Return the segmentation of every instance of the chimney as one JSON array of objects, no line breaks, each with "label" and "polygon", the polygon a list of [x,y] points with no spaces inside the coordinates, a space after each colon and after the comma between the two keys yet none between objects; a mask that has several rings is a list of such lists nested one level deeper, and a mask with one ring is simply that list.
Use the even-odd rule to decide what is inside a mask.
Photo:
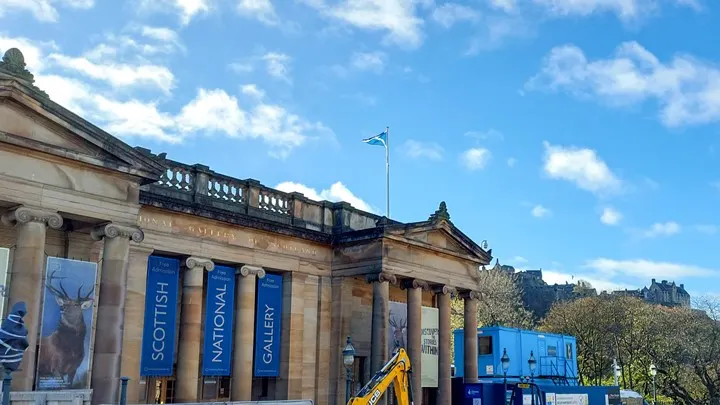
[{"label": "chimney", "polygon": [[684,285],[682,282],[680,285],[681,290],[682,289],[684,289]]},{"label": "chimney", "polygon": [[654,284],[656,283],[656,279],[654,278],[653,277],[651,281],[653,285]]},{"label": "chimney", "polygon": [[661,284],[662,283],[663,284],[667,284],[667,280],[662,280]]}]

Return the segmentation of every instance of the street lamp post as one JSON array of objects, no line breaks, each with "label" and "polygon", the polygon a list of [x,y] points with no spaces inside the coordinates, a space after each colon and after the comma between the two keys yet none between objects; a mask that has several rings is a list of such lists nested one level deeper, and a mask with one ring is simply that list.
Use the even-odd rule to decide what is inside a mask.
[{"label": "street lamp post", "polygon": [[621,375],[621,369],[617,363],[617,359],[613,359],[613,374],[615,386],[619,386],[619,378]]},{"label": "street lamp post", "polygon": [[530,354],[528,361],[529,370],[531,375],[531,382],[534,381],[534,373],[536,369],[537,362],[534,356],[533,351],[531,351]]},{"label": "street lamp post", "polygon": [[653,405],[656,405],[657,401],[656,384],[656,379],[657,369],[653,362],[651,363],[649,371],[650,371],[650,375],[652,376],[653,390]]},{"label": "street lamp post", "polygon": [[346,368],[346,404],[350,401],[351,393],[352,373],[352,369],[355,359],[355,349],[351,342],[351,338],[349,335],[347,338],[346,344],[343,350],[343,362]]},{"label": "street lamp post", "polygon": [[504,387],[505,399],[505,403],[507,403],[507,373],[509,369],[510,364],[510,360],[509,355],[508,357],[505,347],[503,350],[503,354],[501,358],[501,363],[504,375]]}]

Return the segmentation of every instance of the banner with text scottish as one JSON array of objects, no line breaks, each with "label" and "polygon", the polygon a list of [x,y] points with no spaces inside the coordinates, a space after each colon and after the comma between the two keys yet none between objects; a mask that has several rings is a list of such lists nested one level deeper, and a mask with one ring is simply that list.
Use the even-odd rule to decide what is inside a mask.
[{"label": "banner with text scottish", "polygon": [[233,318],[235,287],[235,268],[220,266],[215,266],[214,270],[208,273],[204,339],[203,361],[202,372],[204,376],[230,376],[232,366]]},{"label": "banner with text scottish", "polygon": [[178,259],[150,256],[148,263],[144,325],[142,345],[141,368],[141,376],[172,376],[175,347],[175,338],[179,289],[178,290],[179,281],[180,263]]},{"label": "banner with text scottish", "polygon": [[283,276],[274,274],[267,274],[264,278],[258,279],[257,292],[256,322],[254,374],[257,377],[275,377],[279,376],[281,337],[281,325],[283,293],[282,288]]}]

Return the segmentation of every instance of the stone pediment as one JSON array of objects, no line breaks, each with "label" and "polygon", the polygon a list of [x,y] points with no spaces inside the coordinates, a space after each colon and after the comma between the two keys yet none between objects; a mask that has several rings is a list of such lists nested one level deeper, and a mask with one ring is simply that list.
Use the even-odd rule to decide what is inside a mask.
[{"label": "stone pediment", "polygon": [[25,64],[21,53],[16,49],[10,49],[0,62],[0,144],[12,145],[19,148],[32,150],[139,177],[142,184],[156,181],[165,170],[162,164],[130,146],[51,100],[45,93],[33,84],[33,76],[24,68]]},{"label": "stone pediment", "polygon": [[489,263],[492,258],[492,250],[484,250],[456,227],[448,220],[440,218],[422,222],[388,226],[385,230],[385,234],[396,239],[401,238],[413,244],[419,244],[429,249],[462,256],[483,264]]}]

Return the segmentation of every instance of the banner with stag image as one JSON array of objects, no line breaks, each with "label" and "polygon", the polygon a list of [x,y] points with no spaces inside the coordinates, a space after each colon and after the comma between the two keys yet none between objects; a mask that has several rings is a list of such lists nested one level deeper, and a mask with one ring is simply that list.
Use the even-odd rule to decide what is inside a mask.
[{"label": "banner with stag image", "polygon": [[9,259],[10,251],[8,248],[4,248],[0,247],[0,318],[4,319],[5,313],[5,306],[8,294],[7,279],[7,275],[9,268]]},{"label": "banner with stag image", "polygon": [[91,333],[93,328],[93,310],[95,298],[95,287],[97,276],[97,263],[53,257],[48,257],[46,267],[46,276],[44,284],[44,295],[37,369],[36,390],[88,389],[90,384],[89,378]]},{"label": "banner with stag image", "polygon": [[[438,352],[439,346],[438,337],[439,313],[437,308],[427,307],[423,306],[421,318],[421,336],[422,341],[421,352],[421,359],[422,387],[438,387]],[[388,345],[390,357],[396,346],[396,345],[407,349],[407,304],[405,303],[390,301],[389,306]]]}]

